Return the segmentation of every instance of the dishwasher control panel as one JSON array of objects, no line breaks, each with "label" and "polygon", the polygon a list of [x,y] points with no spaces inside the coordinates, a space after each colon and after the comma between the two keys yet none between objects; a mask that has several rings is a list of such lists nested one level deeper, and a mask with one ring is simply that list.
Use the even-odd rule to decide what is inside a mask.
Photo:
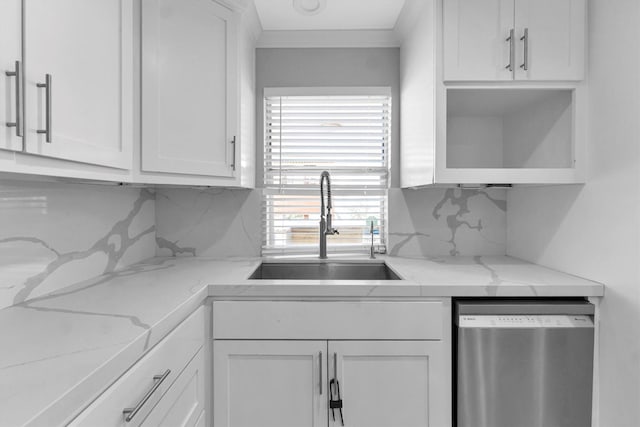
[{"label": "dishwasher control panel", "polygon": [[467,315],[459,315],[458,324],[459,328],[564,328],[587,327],[593,327],[593,321],[591,316],[583,315]]}]

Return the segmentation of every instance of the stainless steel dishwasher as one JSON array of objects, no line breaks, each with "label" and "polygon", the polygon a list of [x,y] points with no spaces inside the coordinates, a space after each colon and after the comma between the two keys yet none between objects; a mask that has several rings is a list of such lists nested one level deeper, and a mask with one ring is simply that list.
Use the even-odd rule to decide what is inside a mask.
[{"label": "stainless steel dishwasher", "polygon": [[593,305],[584,300],[462,300],[456,302],[454,319],[455,327],[454,371],[457,378],[454,384],[456,406],[454,416],[458,427],[590,427],[591,423],[594,336]]}]

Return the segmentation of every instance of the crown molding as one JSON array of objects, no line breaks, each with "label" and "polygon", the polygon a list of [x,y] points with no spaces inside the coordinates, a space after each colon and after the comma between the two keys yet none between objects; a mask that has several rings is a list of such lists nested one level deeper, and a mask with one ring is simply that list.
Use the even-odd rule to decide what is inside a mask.
[{"label": "crown molding", "polygon": [[278,31],[270,30],[268,31],[263,31],[258,39],[256,47],[261,48],[353,48],[376,47],[400,47],[400,42],[396,33],[392,30],[294,30]]},{"label": "crown molding", "polygon": [[213,0],[218,3],[230,9],[241,13],[245,12],[248,8],[253,2],[250,0]]},{"label": "crown molding", "polygon": [[397,39],[402,43],[408,36],[418,21],[418,19],[421,15],[425,7],[434,7],[434,0],[405,0],[405,3],[396,22],[394,30]]},{"label": "crown molding", "polygon": [[256,45],[259,38],[263,31],[262,27],[255,5],[253,1],[251,1],[241,18],[243,25],[248,31],[254,46]]}]

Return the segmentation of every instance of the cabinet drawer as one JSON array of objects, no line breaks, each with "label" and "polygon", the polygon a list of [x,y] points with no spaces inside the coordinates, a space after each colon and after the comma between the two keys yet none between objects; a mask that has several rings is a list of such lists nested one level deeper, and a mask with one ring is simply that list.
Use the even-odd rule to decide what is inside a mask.
[{"label": "cabinet drawer", "polygon": [[[126,426],[130,427],[139,425],[176,380],[185,367],[203,345],[205,338],[205,307],[201,307],[184,321],[146,355],[134,365],[130,369],[71,422],[69,426]],[[130,422],[126,422],[123,413],[124,408],[134,408],[160,380],[153,377],[162,375],[169,372]]]},{"label": "cabinet drawer", "polygon": [[443,309],[441,301],[391,302],[314,302],[292,301],[215,301],[213,305],[213,339],[354,339],[371,340],[375,339],[412,340],[440,340],[443,336]]},{"label": "cabinet drawer", "polygon": [[190,427],[196,426],[200,418],[204,418],[205,398],[205,352],[202,347],[182,372],[167,392],[153,409],[140,427],[171,427],[175,426]]}]

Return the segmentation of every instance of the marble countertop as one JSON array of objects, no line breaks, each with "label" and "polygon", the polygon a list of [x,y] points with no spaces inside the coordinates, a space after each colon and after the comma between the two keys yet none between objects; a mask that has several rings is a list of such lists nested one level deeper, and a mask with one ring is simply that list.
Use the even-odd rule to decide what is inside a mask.
[{"label": "marble countertop", "polygon": [[74,415],[70,408],[82,409],[110,385],[113,381],[199,306],[208,295],[219,298],[260,297],[329,297],[350,298],[486,296],[603,296],[604,285],[507,257],[451,257],[416,259],[386,257],[385,262],[405,280],[381,281],[322,281],[246,280],[260,263],[259,259],[155,258],[126,269],[73,285],[55,293],[35,298],[0,311],[0,385],[0,426],[65,424]]}]

